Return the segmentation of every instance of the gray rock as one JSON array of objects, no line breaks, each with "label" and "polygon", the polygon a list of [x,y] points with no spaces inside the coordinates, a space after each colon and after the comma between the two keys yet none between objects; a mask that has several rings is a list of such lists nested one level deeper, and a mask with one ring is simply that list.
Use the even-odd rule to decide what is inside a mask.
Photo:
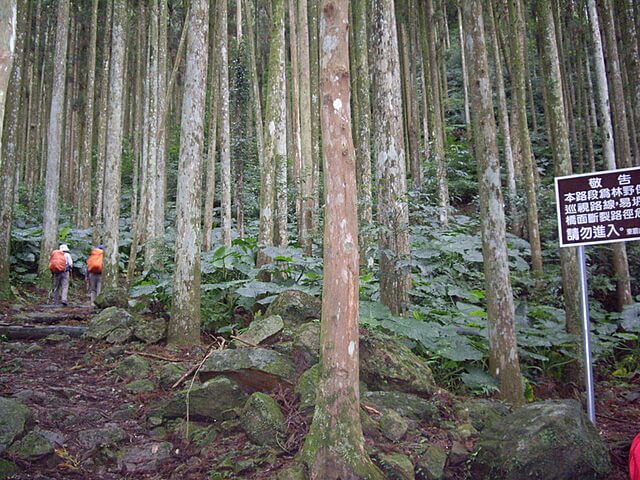
[{"label": "gray rock", "polygon": [[78,435],[78,440],[83,449],[90,450],[94,448],[112,446],[126,439],[127,435],[125,431],[116,424],[106,424],[104,427],[80,431]]},{"label": "gray rock", "polygon": [[21,439],[12,444],[8,451],[9,452],[19,458],[25,460],[37,460],[54,452],[54,446],[40,431],[33,430],[26,435]]},{"label": "gray rock", "polygon": [[128,305],[128,292],[122,288],[118,287],[114,289],[103,289],[99,295],[96,298],[94,302],[97,307],[103,309],[107,309],[111,307],[117,307],[122,309],[126,309]]},{"label": "gray rock", "polygon": [[387,480],[415,480],[414,467],[410,459],[405,455],[398,453],[382,453],[378,455],[381,469],[384,473]]},{"label": "gray rock", "polygon": [[157,378],[159,383],[163,388],[168,389],[172,387],[175,382],[181,378],[184,374],[186,372],[186,368],[180,364],[174,363],[164,363],[158,371]]},{"label": "gray rock", "polygon": [[382,416],[379,423],[380,429],[385,437],[392,441],[397,442],[401,440],[404,437],[408,430],[408,422],[394,410],[387,410]]},{"label": "gray rock", "polygon": [[52,334],[45,337],[44,341],[47,343],[60,343],[69,341],[72,338],[68,335],[64,334]]},{"label": "gray rock", "polygon": [[200,378],[205,380],[221,374],[231,378],[244,387],[257,391],[270,391],[279,385],[290,385],[294,382],[296,373],[295,365],[290,358],[271,349],[259,348],[249,349],[228,349],[214,352],[206,361],[200,371]]},{"label": "gray rock", "polygon": [[449,463],[454,466],[460,465],[466,461],[469,457],[470,452],[468,450],[461,442],[457,441],[453,441],[451,448],[448,455]]},{"label": "gray rock", "polygon": [[288,290],[280,294],[268,307],[264,316],[279,315],[287,326],[299,324],[309,320],[321,318],[321,302],[318,298],[298,290]]},{"label": "gray rock", "polygon": [[472,465],[472,475],[474,479],[495,479],[514,480],[523,478],[546,480],[567,480],[571,479],[594,480],[606,478],[611,469],[608,452],[594,425],[587,418],[578,402],[574,400],[536,402],[519,409],[498,422],[494,422],[481,432],[477,445],[477,454]]},{"label": "gray rock", "polygon": [[297,363],[305,365],[313,365],[319,361],[320,327],[320,321],[311,321],[303,324],[293,330],[292,353]]},{"label": "gray rock", "polygon": [[444,448],[436,444],[428,446],[426,450],[418,459],[416,463],[416,477],[420,480],[441,480],[444,476],[444,470],[447,459],[447,453]]},{"label": "gray rock", "polygon": [[111,336],[111,343],[117,343],[112,341],[126,337],[128,331],[128,338],[132,336],[135,322],[133,317],[126,310],[113,306],[107,308],[91,319],[84,334],[84,337],[99,340],[106,340]]},{"label": "gray rock", "polygon": [[133,333],[136,338],[148,344],[157,343],[166,337],[167,323],[164,319],[160,318],[140,321],[135,324]]},{"label": "gray rock", "polygon": [[150,368],[150,362],[145,358],[138,355],[131,355],[121,361],[119,365],[112,371],[119,376],[125,378],[131,378],[140,379],[145,377],[148,375]]},{"label": "gray rock", "polygon": [[299,396],[300,402],[300,409],[304,411],[305,410],[312,409],[315,405],[316,391],[319,380],[320,371],[321,365],[316,364],[301,375],[295,388],[295,393]]},{"label": "gray rock", "polygon": [[282,443],[282,437],[286,429],[282,412],[276,401],[268,395],[260,392],[255,392],[247,401],[242,413],[241,420],[242,427],[252,441],[258,445],[265,446],[278,447],[279,443],[279,439]]},{"label": "gray rock", "polygon": [[[247,396],[235,382],[225,377],[218,377],[204,383],[200,386],[192,388],[188,397],[190,418],[197,420],[206,420],[221,421],[237,417],[245,403]],[[186,415],[187,397],[187,389],[176,395],[161,411],[163,416],[169,418],[182,417]]]},{"label": "gray rock", "polygon": [[118,463],[119,468],[124,469],[126,473],[139,473],[152,472],[158,469],[162,463],[170,458],[173,448],[173,444],[166,442],[152,442],[141,446],[136,446],[123,450]]},{"label": "gray rock", "polygon": [[467,417],[476,430],[481,431],[486,427],[496,420],[506,416],[510,413],[509,407],[505,404],[499,401],[482,399],[466,399],[459,403],[456,409],[459,417]]},{"label": "gray rock", "polygon": [[11,399],[0,397],[0,454],[10,446],[15,438],[23,434],[27,420],[30,415],[29,409],[25,406]]},{"label": "gray rock", "polygon": [[371,406],[383,413],[389,410],[394,410],[403,417],[417,421],[425,421],[437,424],[440,419],[438,406],[435,401],[422,398],[415,395],[401,392],[378,392],[364,392],[361,396],[361,403]]},{"label": "gray rock", "polygon": [[360,336],[360,378],[373,390],[399,391],[403,392],[430,395],[439,390],[434,381],[432,372],[423,360],[416,355],[398,339],[382,333],[373,331],[367,331]]},{"label": "gray rock", "polygon": [[282,318],[278,315],[273,315],[266,317],[258,317],[251,323],[245,332],[244,332],[235,339],[233,343],[237,348],[244,348],[258,345],[277,334],[283,329],[284,325]]},{"label": "gray rock", "polygon": [[134,394],[148,393],[152,392],[156,389],[156,385],[152,380],[146,379],[141,379],[128,383],[126,386],[127,391]]},{"label": "gray rock", "polygon": [[16,478],[14,477],[19,471],[17,465],[13,462],[4,459],[0,459],[0,480],[10,479],[11,478]]}]

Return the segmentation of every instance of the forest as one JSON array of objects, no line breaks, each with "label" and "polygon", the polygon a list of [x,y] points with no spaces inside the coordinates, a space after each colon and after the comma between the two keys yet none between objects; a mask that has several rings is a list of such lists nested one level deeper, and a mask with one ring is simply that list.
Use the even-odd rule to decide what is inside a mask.
[{"label": "forest", "polygon": [[[622,239],[611,222],[624,219],[627,232],[640,232],[640,97],[640,1],[627,0],[1,0],[0,11],[0,478],[165,479],[609,479],[640,478],[640,448],[631,445],[640,428],[640,246]],[[574,197],[556,194],[556,178],[584,174],[596,179]],[[601,189],[599,172],[618,172],[616,187]],[[52,270],[53,251],[72,259],[60,272]],[[100,269],[94,271],[89,258],[100,249]]]}]

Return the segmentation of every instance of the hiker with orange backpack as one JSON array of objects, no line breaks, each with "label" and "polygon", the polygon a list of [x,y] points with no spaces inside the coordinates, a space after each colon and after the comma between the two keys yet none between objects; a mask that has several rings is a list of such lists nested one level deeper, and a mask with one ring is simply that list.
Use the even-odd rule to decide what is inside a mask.
[{"label": "hiker with orange backpack", "polygon": [[56,305],[60,303],[65,306],[67,305],[67,300],[70,276],[70,273],[73,265],[73,261],[69,252],[69,248],[67,244],[61,244],[58,249],[53,251],[50,256],[49,264],[49,268],[53,275],[53,300]]},{"label": "hiker with orange backpack", "polygon": [[101,290],[101,281],[102,275],[104,246],[101,244],[92,249],[87,261],[88,278],[90,293],[90,300],[93,305],[95,299]]}]

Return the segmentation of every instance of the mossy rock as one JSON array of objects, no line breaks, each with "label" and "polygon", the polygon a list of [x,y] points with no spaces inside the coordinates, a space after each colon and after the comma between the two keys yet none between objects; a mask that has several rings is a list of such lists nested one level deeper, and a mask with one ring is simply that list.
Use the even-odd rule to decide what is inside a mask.
[{"label": "mossy rock", "polygon": [[0,397],[0,453],[7,449],[17,437],[23,434],[27,421],[30,416],[30,412],[27,407],[14,400],[8,398]]},{"label": "mossy rock", "polygon": [[[237,417],[245,403],[247,396],[235,382],[225,377],[217,377],[191,389],[188,396],[190,418],[197,420],[221,421]],[[187,389],[175,395],[165,406],[161,408],[159,413],[168,418],[185,417],[187,409]]]},{"label": "mossy rock", "polygon": [[511,412],[509,406],[500,401],[483,399],[465,399],[457,404],[456,409],[458,416],[468,419],[477,431],[481,431],[495,421],[507,416]]},{"label": "mossy rock", "polygon": [[387,480],[415,480],[414,467],[410,459],[406,455],[399,453],[381,453],[377,455],[378,462]]},{"label": "mossy rock", "polygon": [[282,444],[283,436],[286,430],[286,426],[284,422],[284,417],[278,404],[273,398],[266,394],[261,392],[255,392],[249,398],[246,403],[241,416],[241,424],[243,429],[247,434],[251,441],[258,445],[277,448]]},{"label": "mossy rock", "polygon": [[270,315],[272,316],[259,317],[255,319],[243,333],[233,340],[233,344],[238,348],[243,348],[260,345],[263,342],[271,338],[277,334],[283,329],[284,325],[282,318],[278,315]]},{"label": "mossy rock", "polygon": [[99,295],[96,298],[94,302],[98,308],[105,309],[112,307],[116,307],[122,309],[126,309],[128,306],[128,298],[129,300],[128,292],[122,288],[119,287],[111,289],[103,289]]},{"label": "mossy rock", "polygon": [[54,446],[51,441],[39,432],[34,430],[30,432],[20,440],[12,444],[8,451],[10,453],[23,460],[37,460],[54,452]]},{"label": "mossy rock", "polygon": [[400,441],[406,434],[408,430],[408,424],[406,420],[394,410],[387,410],[382,416],[379,423],[380,429],[386,438],[394,442]]},{"label": "mossy rock", "polygon": [[0,480],[3,480],[12,478],[19,473],[19,469],[15,463],[4,459],[0,459]]},{"label": "mossy rock", "polygon": [[150,370],[150,362],[145,358],[135,354],[129,356],[122,360],[118,366],[112,371],[121,377],[126,378],[142,379],[147,376]]},{"label": "mossy rock", "polygon": [[127,391],[133,394],[149,393],[155,391],[156,387],[155,383],[151,380],[147,379],[141,379],[128,383],[126,386]]},{"label": "mossy rock", "polygon": [[500,478],[506,480],[514,480],[523,478],[545,480],[568,480],[572,479],[597,480],[606,478],[611,470],[608,451],[596,428],[589,420],[583,411],[581,405],[575,400],[556,400],[530,404],[515,411],[498,422],[494,422],[483,430],[476,445],[477,454],[472,465],[472,477],[479,480]]},{"label": "mossy rock", "polygon": [[430,395],[439,391],[435,383],[431,369],[427,366],[425,361],[416,355],[397,338],[375,331],[364,331],[360,337],[360,378],[373,390],[398,391],[423,395]]},{"label": "mossy rock", "polygon": [[292,355],[297,363],[305,367],[318,363],[319,359],[320,331],[320,321],[316,321],[306,322],[292,330]]},{"label": "mossy rock", "polygon": [[306,475],[304,466],[297,463],[295,463],[278,472],[276,480],[306,480]]},{"label": "mossy rock", "polygon": [[443,447],[437,444],[433,444],[428,446],[424,453],[417,460],[415,468],[416,476],[418,480],[440,480],[444,478],[444,471],[447,459],[447,453]]},{"label": "mossy rock", "polygon": [[201,379],[206,380],[221,375],[231,378],[246,389],[253,391],[271,391],[278,386],[289,386],[294,383],[296,375],[296,367],[290,358],[271,349],[259,348],[250,349],[228,349],[214,352],[203,365],[199,373]]},{"label": "mossy rock", "polygon": [[295,388],[295,393],[299,396],[300,402],[300,409],[303,411],[310,410],[315,407],[316,395],[316,391],[319,380],[321,365],[316,364],[301,375]]},{"label": "mossy rock", "polygon": [[121,343],[131,338],[133,334],[133,330],[135,322],[134,318],[124,309],[113,306],[107,308],[91,319],[84,334],[84,337],[97,340],[105,340],[111,343]]},{"label": "mossy rock", "polygon": [[271,303],[267,309],[265,316],[278,315],[282,318],[285,326],[291,326],[303,323],[309,320],[321,318],[321,300],[304,292],[297,290],[288,290],[278,295]]},{"label": "mossy rock", "polygon": [[180,364],[174,363],[164,363],[159,369],[157,374],[157,378],[159,383],[163,388],[168,389],[172,387],[175,382],[181,378],[184,374],[186,372],[186,368]]},{"label": "mossy rock", "polygon": [[80,431],[78,435],[78,441],[83,449],[87,450],[112,446],[128,438],[127,434],[121,427],[116,424],[107,424],[100,428],[90,429]]},{"label": "mossy rock", "polygon": [[383,414],[389,410],[393,410],[405,418],[417,421],[428,422],[437,426],[440,421],[439,409],[437,401],[424,399],[415,395],[401,392],[397,392],[377,391],[378,392],[363,392],[361,395],[361,403],[374,407]]},{"label": "mossy rock", "polygon": [[219,433],[218,429],[215,426],[204,423],[192,422],[193,421],[187,422],[183,419],[179,419],[172,428],[178,438],[184,439],[194,443],[199,446],[203,447],[207,445],[212,445]]},{"label": "mossy rock", "polygon": [[142,341],[147,344],[153,344],[160,341],[166,337],[167,327],[167,321],[161,318],[157,318],[155,319],[138,321],[135,325],[133,332],[134,337]]}]

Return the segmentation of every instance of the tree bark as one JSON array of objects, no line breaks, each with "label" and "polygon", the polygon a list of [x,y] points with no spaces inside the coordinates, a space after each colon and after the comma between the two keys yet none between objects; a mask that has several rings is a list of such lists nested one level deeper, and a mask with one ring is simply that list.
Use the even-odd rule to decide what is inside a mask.
[{"label": "tree bark", "polygon": [[377,1],[373,11],[373,55],[375,59],[373,63],[374,101],[375,108],[374,119],[374,153],[376,164],[378,222],[381,226],[379,234],[380,269],[380,295],[382,303],[389,307],[394,314],[400,314],[406,311],[409,299],[408,294],[411,282],[410,274],[405,264],[409,254],[408,209],[406,198],[406,172],[401,98],[399,89],[400,81],[399,56],[393,0]]},{"label": "tree bark", "polygon": [[69,23],[69,0],[60,0],[57,13],[56,41],[54,58],[52,91],[50,113],[49,117],[45,193],[43,219],[43,231],[38,268],[39,278],[46,286],[50,277],[48,266],[50,252],[57,247],[58,225],[58,201],[60,180],[61,144],[63,134],[66,74],[66,64],[67,42]]},{"label": "tree bark", "polygon": [[231,156],[230,145],[231,141],[229,105],[229,65],[228,61],[227,2],[222,0],[218,8],[220,41],[219,45],[220,101],[220,148],[221,206],[221,219],[222,243],[227,246],[231,246],[231,225],[232,221],[231,204]]},{"label": "tree bark", "polygon": [[513,296],[509,274],[508,251],[506,241],[506,228],[500,182],[500,173],[492,95],[488,65],[481,4],[479,0],[468,0],[463,3],[464,15],[465,47],[469,64],[470,94],[472,105],[473,136],[479,176],[482,243],[489,325],[490,357],[490,372],[500,379],[500,396],[514,406],[522,405],[524,401],[515,330]]},{"label": "tree bark", "polygon": [[366,454],[360,418],[359,391],[358,305],[359,293],[359,270],[355,155],[351,131],[350,90],[348,43],[348,0],[323,0],[321,5],[320,38],[322,44],[329,47],[323,49],[321,57],[321,86],[323,147],[325,162],[325,196],[326,204],[324,242],[324,281],[321,330],[321,373],[316,395],[316,405],[313,421],[303,449],[303,457],[310,470],[311,480],[383,479],[383,475],[373,464]]},{"label": "tree bark", "polygon": [[524,180],[527,202],[527,218],[528,234],[531,251],[531,265],[534,275],[541,275],[543,271],[543,263],[540,236],[536,191],[537,190],[534,171],[535,161],[531,148],[531,143],[527,121],[526,102],[526,86],[523,43],[521,39],[524,27],[520,9],[520,0],[509,0],[509,19],[511,46],[512,84],[514,103],[514,115],[517,119],[517,131],[511,134],[518,136],[521,150],[521,158],[524,169]]},{"label": "tree bark", "polygon": [[201,272],[200,265],[201,243],[201,189],[193,187],[201,185],[202,157],[204,141],[204,120],[208,55],[209,0],[193,0],[189,12],[189,31],[187,39],[187,55],[182,112],[181,127],[180,157],[178,169],[178,186],[176,204],[177,213],[176,226],[176,246],[175,269],[173,280],[173,297],[171,317],[168,328],[168,344],[190,345],[199,343],[200,327],[200,288]]},{"label": "tree bark", "polygon": [[[286,94],[284,8],[284,0],[275,0],[272,4],[273,8],[267,84],[265,123],[265,156],[261,174],[260,205],[260,228],[258,238],[258,246],[262,248],[274,245],[276,198],[276,167],[286,162],[287,149],[286,132]],[[270,258],[261,250],[258,255],[257,263],[258,267],[270,262]]]},{"label": "tree bark", "polygon": [[106,143],[105,175],[104,192],[105,199],[104,206],[104,241],[105,249],[103,271],[103,290],[115,289],[118,285],[119,263],[119,225],[121,182],[121,163],[123,136],[123,94],[125,45],[127,17],[126,0],[114,0],[113,13],[110,74],[109,79],[109,96],[108,123]]},{"label": "tree bark", "polygon": [[[19,97],[15,91],[21,85],[22,69],[21,61],[23,54],[24,36],[19,33],[18,13],[22,14],[27,3],[21,0],[19,4],[14,1],[0,5],[0,25],[5,26],[0,31],[0,299],[11,299],[10,276],[10,236],[13,217],[14,176],[13,172],[16,166],[15,150],[7,147],[8,143],[15,142],[14,131],[7,135],[7,141],[3,141],[3,127],[6,107],[8,114],[6,119],[10,129],[18,110],[19,104]],[[19,59],[14,62],[14,55]]]}]

